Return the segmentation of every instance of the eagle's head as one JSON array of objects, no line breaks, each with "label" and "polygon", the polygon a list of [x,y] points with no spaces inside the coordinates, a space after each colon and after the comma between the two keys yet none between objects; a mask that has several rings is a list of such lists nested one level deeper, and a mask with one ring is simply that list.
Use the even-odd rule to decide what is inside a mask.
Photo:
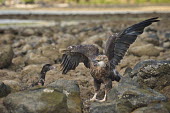
[{"label": "eagle's head", "polygon": [[108,57],[105,55],[98,55],[93,61],[93,65],[96,66],[102,67],[106,67],[106,65],[108,62]]}]

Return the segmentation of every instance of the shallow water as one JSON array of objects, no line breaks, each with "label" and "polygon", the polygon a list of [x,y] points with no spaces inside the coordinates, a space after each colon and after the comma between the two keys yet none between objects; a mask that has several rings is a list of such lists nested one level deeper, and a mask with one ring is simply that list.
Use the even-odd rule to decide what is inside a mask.
[{"label": "shallow water", "polygon": [[29,26],[29,27],[32,26],[51,26],[56,24],[57,23],[53,21],[49,21],[35,20],[30,20],[16,19],[0,19],[0,27],[13,27],[26,26],[26,27]]}]

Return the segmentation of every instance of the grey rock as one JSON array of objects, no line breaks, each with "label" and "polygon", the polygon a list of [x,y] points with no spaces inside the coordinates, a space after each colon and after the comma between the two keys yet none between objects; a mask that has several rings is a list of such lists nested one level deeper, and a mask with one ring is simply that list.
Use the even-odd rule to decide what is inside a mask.
[{"label": "grey rock", "polygon": [[134,67],[132,71],[134,74],[134,72],[138,72],[142,67],[150,65],[156,65],[160,63],[168,63],[169,65],[170,61],[166,60],[162,60],[160,61],[149,59],[151,60],[145,60],[137,63]]},{"label": "grey rock", "polygon": [[41,52],[42,56],[46,57],[53,61],[62,56],[61,55],[59,52],[59,50],[56,46],[50,45],[44,45],[46,46],[39,47],[38,50],[39,51]]},{"label": "grey rock", "polygon": [[145,45],[133,47],[130,49],[129,48],[129,53],[132,53],[133,55],[140,56],[158,56],[162,50],[159,49],[154,46],[155,45],[149,44],[145,44]]},{"label": "grey rock", "polygon": [[138,83],[142,84],[141,85],[149,87],[153,89],[160,90],[164,88],[165,87],[170,85],[170,61],[160,61],[150,60],[148,61],[143,61],[137,64],[134,68],[132,72],[135,79],[136,78],[138,82]]},{"label": "grey rock", "polygon": [[170,40],[170,32],[169,34],[168,32],[164,34],[164,37],[169,40]]},{"label": "grey rock", "polygon": [[147,42],[157,46],[159,45],[159,38],[157,34],[155,33],[144,33],[147,34],[143,37],[146,37],[143,39]]},{"label": "grey rock", "polygon": [[165,42],[164,44],[163,42],[163,47],[166,48],[170,48],[170,42]]},{"label": "grey rock", "polygon": [[21,92],[13,93],[7,96],[4,100],[4,105],[7,109],[9,112],[14,113],[50,113],[64,113],[68,112],[66,96],[63,93],[56,90],[52,88],[37,88],[39,89],[34,89],[26,91]]},{"label": "grey rock", "polygon": [[19,82],[15,80],[4,80],[3,83],[7,85],[11,88],[11,92],[15,92],[21,90],[21,86]]},{"label": "grey rock", "polygon": [[1,45],[0,48],[0,70],[2,68],[6,68],[7,67],[11,64],[14,54],[12,47],[8,45]]},{"label": "grey rock", "polygon": [[41,55],[42,54],[29,53],[28,55],[27,53],[27,58],[26,63],[29,64],[42,64],[53,63],[49,58]]},{"label": "grey rock", "polygon": [[3,104],[0,104],[0,112],[3,113],[9,113],[5,107],[4,108]]},{"label": "grey rock", "polygon": [[133,108],[132,109],[132,104],[126,100],[123,99],[119,99],[119,101],[109,102],[100,103],[96,103],[96,102],[91,104],[89,112],[92,113],[129,113],[131,112]]},{"label": "grey rock", "polygon": [[164,94],[170,101],[170,85],[165,87],[160,91],[163,95]]},{"label": "grey rock", "polygon": [[105,104],[97,103],[93,103],[90,107],[90,108],[89,112],[92,113],[117,113],[115,109],[116,105],[115,107],[115,104],[111,103],[103,103]]},{"label": "grey rock", "polygon": [[54,82],[46,86],[48,87],[52,87],[53,88],[65,90],[71,93],[73,92],[80,93],[80,90],[77,82],[73,80],[68,80],[61,79],[57,80]]},{"label": "grey rock", "polygon": [[132,112],[133,113],[169,113],[167,109],[161,104],[152,104],[154,105],[150,105],[146,107],[143,107],[139,108]]},{"label": "grey rock", "polygon": [[56,81],[48,85],[47,87],[51,87],[56,89],[57,90],[61,91],[67,95],[67,101],[68,111],[71,113],[82,113],[82,102],[80,96],[80,90],[77,82],[72,80],[56,80]]},{"label": "grey rock", "polygon": [[[108,100],[111,101],[116,101],[114,100],[120,101],[120,99],[128,100],[128,102],[130,102],[132,104],[133,108],[142,107],[140,106],[145,106],[150,103],[156,102],[167,101],[167,98],[163,95],[158,92],[155,91],[155,90],[148,88],[141,87],[140,85],[136,85],[139,83],[136,83],[135,82],[135,80],[127,77],[123,77],[121,82],[119,83],[117,87],[112,88],[108,95]],[[132,84],[134,81],[135,84]],[[124,82],[127,81],[129,82]]]},{"label": "grey rock", "polygon": [[7,96],[11,91],[11,88],[3,83],[4,82],[0,82],[0,98]]},{"label": "grey rock", "polygon": [[33,33],[35,33],[33,29],[29,28],[25,29],[24,30],[22,33],[23,36],[30,36],[35,34]]}]

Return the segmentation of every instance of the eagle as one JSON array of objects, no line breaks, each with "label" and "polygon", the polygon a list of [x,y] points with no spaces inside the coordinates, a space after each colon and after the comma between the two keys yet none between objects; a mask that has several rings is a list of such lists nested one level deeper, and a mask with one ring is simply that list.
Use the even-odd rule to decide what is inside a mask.
[{"label": "eagle", "polygon": [[[160,21],[157,16],[138,23],[126,28],[120,32],[112,35],[107,39],[106,44],[104,51],[104,54],[100,54],[98,48],[94,45],[74,45],[70,46],[63,50],[62,49],[61,68],[62,74],[66,74],[67,72],[71,70],[75,70],[79,63],[84,63],[85,67],[90,69],[90,73],[93,78],[94,82],[94,87],[95,91],[94,95],[90,100],[90,101],[94,101],[103,102],[107,100],[107,94],[110,90],[112,87],[112,81],[119,81],[121,78],[121,76],[115,68],[124,56],[127,50],[132,43],[136,40],[137,36],[143,33],[144,32],[144,28],[152,24],[152,23]],[[100,89],[101,84],[104,84],[105,92],[104,98],[100,100],[96,98],[98,93]]]}]

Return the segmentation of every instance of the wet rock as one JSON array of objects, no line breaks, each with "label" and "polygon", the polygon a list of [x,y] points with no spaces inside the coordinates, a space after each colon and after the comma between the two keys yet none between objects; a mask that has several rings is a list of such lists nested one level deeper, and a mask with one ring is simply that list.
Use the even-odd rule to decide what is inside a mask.
[{"label": "wet rock", "polygon": [[61,55],[61,53],[59,53],[59,49],[55,46],[51,45],[46,45],[44,46],[43,46],[37,49],[39,50],[37,51],[41,51],[41,54],[46,57],[52,60],[53,61],[60,57]]},{"label": "wet rock", "polygon": [[30,36],[35,34],[33,33],[35,33],[33,29],[29,28],[25,29],[24,29],[22,33],[23,36]]},{"label": "wet rock", "polygon": [[11,92],[15,92],[21,90],[21,87],[19,82],[15,80],[4,80],[3,83],[7,85],[11,88]]},{"label": "wet rock", "polygon": [[80,90],[77,82],[72,80],[56,80],[56,81],[48,85],[47,87],[51,87],[57,89],[61,91],[67,95],[67,101],[68,111],[71,113],[82,113],[82,102],[80,96]]},{"label": "wet rock", "polygon": [[28,64],[48,64],[46,63],[50,64],[48,63],[53,63],[50,59],[46,57],[39,54],[31,53],[27,55],[27,59],[26,62]]},{"label": "wet rock", "polygon": [[164,34],[164,37],[168,40],[170,40],[170,32],[169,34],[168,32]]},{"label": "wet rock", "polygon": [[9,34],[3,34],[5,35],[0,35],[0,44],[12,44],[12,40],[14,39],[15,35]]},{"label": "wet rock", "polygon": [[139,84],[140,83],[142,85],[147,86],[153,89],[160,90],[164,88],[165,87],[170,85],[170,61],[159,61],[153,60],[149,60],[147,61],[143,61],[138,63],[134,68],[132,72],[133,72],[134,79],[135,78],[136,78]]},{"label": "wet rock", "polygon": [[82,44],[95,44],[99,46],[100,47],[102,47],[104,43],[105,40],[108,40],[106,38],[106,34],[104,33],[102,34],[92,36],[85,40]]},{"label": "wet rock", "polygon": [[170,101],[166,102],[162,102],[163,106],[168,110],[169,113],[170,111]]},{"label": "wet rock", "polygon": [[1,45],[0,48],[0,70],[1,68],[5,68],[8,67],[11,63],[14,55],[13,48],[12,50],[11,46],[7,45]]},{"label": "wet rock", "polygon": [[163,47],[166,48],[170,48],[170,42],[165,42],[164,44],[163,42]]},{"label": "wet rock", "polygon": [[102,103],[98,104],[100,103],[95,103],[91,105],[90,108],[89,112],[92,113],[116,113],[115,106],[116,108],[115,104],[111,103],[107,103],[101,104]]},{"label": "wet rock", "polygon": [[25,44],[22,49],[23,52],[27,52],[27,51],[32,49],[32,46],[28,44]]},{"label": "wet rock", "polygon": [[144,33],[143,36],[144,34],[144,38],[143,39],[147,42],[157,46],[159,45],[159,38],[157,34],[155,33]]},{"label": "wet rock", "polygon": [[7,96],[11,91],[10,87],[6,85],[2,82],[0,80],[0,98]]},{"label": "wet rock", "polygon": [[161,50],[156,48],[154,45],[150,44],[147,44],[145,45],[134,47],[130,49],[129,48],[129,53],[131,53],[137,56],[158,56],[160,54]]},{"label": "wet rock", "polygon": [[21,92],[13,93],[7,96],[4,100],[4,105],[7,109],[9,111],[13,113],[43,113],[64,113],[68,112],[66,96],[63,93],[52,88],[37,88],[39,89],[34,89],[26,91]]},{"label": "wet rock", "polygon": [[29,84],[29,85],[33,83],[33,82],[37,82],[38,78],[39,78],[41,69],[42,69],[42,65],[37,65],[33,64],[31,65],[25,66],[21,72],[21,76],[20,79],[25,83]]},{"label": "wet rock", "polygon": [[80,43],[80,40],[79,40],[75,37],[72,35],[68,34],[64,34],[62,37],[57,40],[58,46],[58,47],[62,48],[66,48],[71,45],[75,45]]},{"label": "wet rock", "polygon": [[14,65],[19,67],[19,66],[23,67],[21,66],[25,66],[25,61],[27,60],[23,57],[21,56],[19,56],[14,58],[13,57],[12,62]]},{"label": "wet rock", "polygon": [[133,113],[169,113],[167,109],[161,104],[153,104],[155,105],[150,105],[146,107],[142,107],[137,109],[132,112]]},{"label": "wet rock", "polygon": [[126,100],[121,99],[118,101],[111,102],[97,103],[93,103],[91,104],[89,112],[92,113],[129,113],[131,112],[133,108],[132,109],[132,104]]},{"label": "wet rock", "polygon": [[160,91],[160,92],[166,96],[167,96],[170,101],[170,85],[165,87]]},{"label": "wet rock", "polygon": [[128,77],[123,77],[121,82],[119,83],[117,87],[112,88],[108,95],[108,100],[111,101],[120,101],[120,99],[126,100],[131,103],[132,107],[135,108],[136,108],[148,105],[150,103],[158,102],[167,101],[167,98],[163,95],[153,90],[153,89],[142,87],[137,83],[135,79],[131,79]]},{"label": "wet rock", "polygon": [[1,113],[9,113],[5,107],[4,105],[3,107],[3,101],[4,100],[0,99],[0,109]]},{"label": "wet rock", "polygon": [[2,81],[6,80],[10,80],[14,79],[19,78],[20,74],[16,73],[18,72],[8,70],[6,69],[1,69],[0,72],[0,80]]}]

